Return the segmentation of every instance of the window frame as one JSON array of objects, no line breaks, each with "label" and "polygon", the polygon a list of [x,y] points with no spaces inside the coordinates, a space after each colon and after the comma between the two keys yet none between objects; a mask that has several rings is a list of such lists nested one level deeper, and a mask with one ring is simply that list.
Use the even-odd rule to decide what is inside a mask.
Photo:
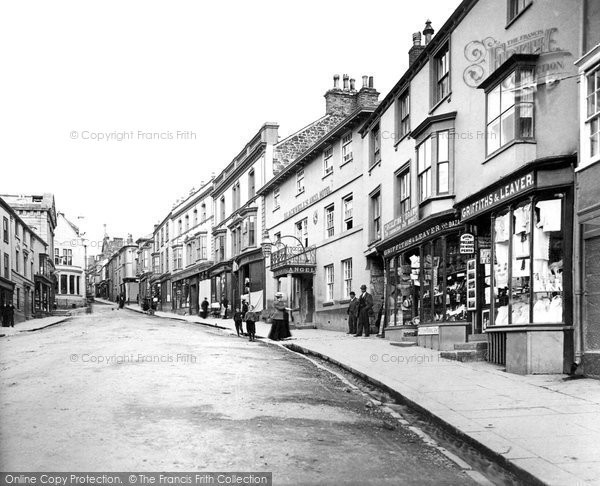
[{"label": "window frame", "polygon": [[396,199],[395,215],[397,218],[412,208],[411,188],[412,186],[411,175],[411,160],[404,164],[401,168],[397,170],[395,175],[396,179]]},{"label": "window frame", "polygon": [[396,141],[400,141],[410,134],[410,91],[407,87],[397,98],[397,109],[396,113],[397,119],[397,134]]},{"label": "window frame", "polygon": [[353,141],[352,132],[347,132],[342,138],[342,148],[341,152],[342,160],[342,165],[353,161],[353,156],[352,143]]},{"label": "window frame", "polygon": [[[432,197],[433,191],[432,183],[433,179],[432,174],[433,169],[432,150],[433,143],[432,138],[432,134],[430,134],[418,144],[416,148],[417,166],[417,180],[418,202],[423,203]],[[423,189],[425,186],[429,190],[425,193]],[[421,147],[423,147],[423,158],[421,155]],[[422,159],[425,159],[422,165]],[[425,184],[422,182],[425,178]],[[427,147],[429,148],[427,152]]]},{"label": "window frame", "polygon": [[280,206],[280,187],[275,187],[273,190],[273,211],[279,210]]},{"label": "window frame", "polygon": [[[350,193],[342,198],[342,222],[344,231],[348,231],[354,228],[353,213],[353,193]],[[348,211],[347,206],[348,202],[350,202],[350,216],[347,215]]]},{"label": "window frame", "polygon": [[350,298],[349,294],[352,290],[353,266],[352,257],[350,257],[341,261],[342,271],[342,294],[344,298]]},{"label": "window frame", "polygon": [[332,238],[335,234],[335,204],[333,203],[324,208],[325,235],[326,238]]},{"label": "window frame", "polygon": [[[514,143],[535,143],[536,129],[535,90],[523,94],[522,78],[524,72],[529,72],[531,76],[531,80],[535,85],[535,64],[524,62],[517,62],[514,66],[493,83],[488,86],[485,90],[485,152],[486,158],[492,157],[497,153]],[[524,136],[521,134],[517,134],[520,125],[522,105],[528,105],[531,110],[531,136]],[[512,138],[508,139],[502,144],[502,121],[512,109],[513,115],[513,129]],[[514,75],[513,101],[509,107],[502,109],[502,93],[511,90],[502,87]],[[490,150],[490,127],[497,122],[498,124],[498,135],[499,139],[498,144],[493,150]],[[490,101],[492,94],[499,88],[497,101],[499,110],[497,116],[490,118]]]},{"label": "window frame", "polygon": [[333,171],[333,146],[328,146],[330,147],[325,148],[323,152],[323,172],[324,176],[332,175]]},{"label": "window frame", "polygon": [[300,168],[296,173],[296,195],[299,195],[304,193],[305,192],[305,188],[304,181],[305,175],[304,168]]},{"label": "window frame", "polygon": [[[451,95],[452,91],[451,82],[451,72],[450,43],[447,39],[431,56],[430,60],[433,64],[432,95],[432,108],[436,107]],[[444,74],[440,77],[440,62],[445,68]],[[440,86],[444,86],[444,84],[447,84],[447,92],[440,92]],[[447,61],[442,62],[443,58]]]},{"label": "window frame", "polygon": [[370,132],[370,143],[371,147],[370,154],[370,164],[369,168],[372,168],[381,163],[382,158],[381,155],[381,133],[380,124],[378,121],[373,127]]},{"label": "window frame", "polygon": [[381,203],[382,199],[381,194],[381,186],[379,186],[369,194],[369,200],[370,226],[369,237],[370,243],[372,243],[381,240],[382,235],[381,214]]},{"label": "window frame", "polygon": [[[598,64],[585,73],[585,114],[584,118],[585,134],[585,143],[587,144],[588,154],[583,156],[590,159],[581,166],[593,163],[600,160],[600,64]],[[592,142],[594,133],[596,136],[596,153],[593,153],[594,145]],[[590,114],[590,98],[592,106],[596,107],[596,111]],[[590,92],[590,80],[593,76],[594,86]],[[596,126],[595,132],[592,132],[594,122]]]},{"label": "window frame", "polygon": [[333,263],[324,266],[325,280],[325,302],[334,302],[334,292],[335,278],[334,267]]},{"label": "window frame", "polygon": [[[507,23],[506,28],[510,25],[528,9],[532,4],[534,0],[507,0]],[[523,3],[523,5],[519,6],[520,3]],[[516,6],[516,9],[511,7]]]}]

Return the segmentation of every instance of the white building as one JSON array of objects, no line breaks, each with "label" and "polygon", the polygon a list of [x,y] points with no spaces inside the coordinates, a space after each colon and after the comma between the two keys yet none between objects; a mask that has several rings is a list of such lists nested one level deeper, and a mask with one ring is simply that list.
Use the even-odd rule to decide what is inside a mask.
[{"label": "white building", "polygon": [[58,308],[69,308],[85,306],[86,281],[85,277],[86,247],[79,228],[66,218],[65,213],[57,212],[57,225],[55,231],[54,257],[55,271],[57,278],[57,285],[55,299],[55,303]]}]

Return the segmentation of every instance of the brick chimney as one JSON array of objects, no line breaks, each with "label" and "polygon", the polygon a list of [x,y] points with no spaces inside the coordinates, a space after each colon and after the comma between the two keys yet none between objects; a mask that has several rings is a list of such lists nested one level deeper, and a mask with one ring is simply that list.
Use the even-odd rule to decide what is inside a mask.
[{"label": "brick chimney", "polygon": [[421,32],[417,32],[412,34],[413,42],[413,46],[408,50],[409,56],[409,66],[411,66],[414,62],[425,49],[425,45],[421,45]]},{"label": "brick chimney", "polygon": [[357,101],[357,95],[356,91],[351,90],[349,84],[349,76],[345,73],[343,77],[344,89],[339,88],[339,75],[335,74],[333,78],[334,82],[333,88],[327,91],[324,96],[326,101],[326,114],[334,114],[346,116],[358,108]]},{"label": "brick chimney", "polygon": [[362,76],[363,84],[362,88],[358,91],[357,98],[357,103],[358,107],[365,107],[376,106],[378,102],[378,98],[380,93],[375,90],[374,85],[374,81],[373,76]]}]

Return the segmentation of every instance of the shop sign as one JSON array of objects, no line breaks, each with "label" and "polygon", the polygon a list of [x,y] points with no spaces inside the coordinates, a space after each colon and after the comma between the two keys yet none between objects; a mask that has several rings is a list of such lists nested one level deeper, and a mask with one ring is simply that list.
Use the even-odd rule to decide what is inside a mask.
[{"label": "shop sign", "polygon": [[475,252],[475,239],[473,235],[469,233],[466,233],[460,236],[460,243],[459,250],[460,254],[471,254]]},{"label": "shop sign", "polygon": [[477,237],[477,242],[479,250],[480,249],[491,249],[491,238],[489,237]]},{"label": "shop sign", "polygon": [[461,209],[461,218],[463,221],[469,219],[505,202],[506,201],[527,191],[535,186],[535,181],[534,172],[531,172],[519,178],[518,178],[495,190],[490,192],[483,197],[466,206]]},{"label": "shop sign", "polygon": [[419,327],[418,330],[418,335],[438,335],[439,333],[439,326],[427,326],[425,327]]},{"label": "shop sign", "polygon": [[491,249],[480,249],[480,264],[491,264]]},{"label": "shop sign", "polygon": [[412,224],[413,224],[419,220],[419,210],[418,206],[405,211],[402,215],[392,220],[384,225],[384,239],[395,234],[404,228]]},{"label": "shop sign", "polygon": [[423,240],[433,236],[438,233],[455,227],[460,225],[461,221],[457,219],[448,221],[437,224],[385,250],[383,255],[386,257],[411,246],[418,243]]},{"label": "shop sign", "polygon": [[331,193],[331,186],[327,186],[319,192],[315,194],[308,199],[305,200],[290,210],[284,213],[284,220],[298,213]]},{"label": "shop sign", "polygon": [[277,269],[274,273],[274,277],[277,277],[289,274],[316,274],[316,266],[287,266]]}]

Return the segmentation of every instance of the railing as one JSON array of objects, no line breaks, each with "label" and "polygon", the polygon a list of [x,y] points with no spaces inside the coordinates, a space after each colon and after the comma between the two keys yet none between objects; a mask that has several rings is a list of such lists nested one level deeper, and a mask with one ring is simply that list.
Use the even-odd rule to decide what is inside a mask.
[{"label": "railing", "polygon": [[298,246],[292,247],[287,246],[271,254],[271,269],[276,269],[288,265],[316,265],[316,248],[313,246],[306,248]]},{"label": "railing", "polygon": [[488,330],[489,341],[488,344],[488,361],[500,365],[506,365],[506,340],[507,332],[492,332]]}]

